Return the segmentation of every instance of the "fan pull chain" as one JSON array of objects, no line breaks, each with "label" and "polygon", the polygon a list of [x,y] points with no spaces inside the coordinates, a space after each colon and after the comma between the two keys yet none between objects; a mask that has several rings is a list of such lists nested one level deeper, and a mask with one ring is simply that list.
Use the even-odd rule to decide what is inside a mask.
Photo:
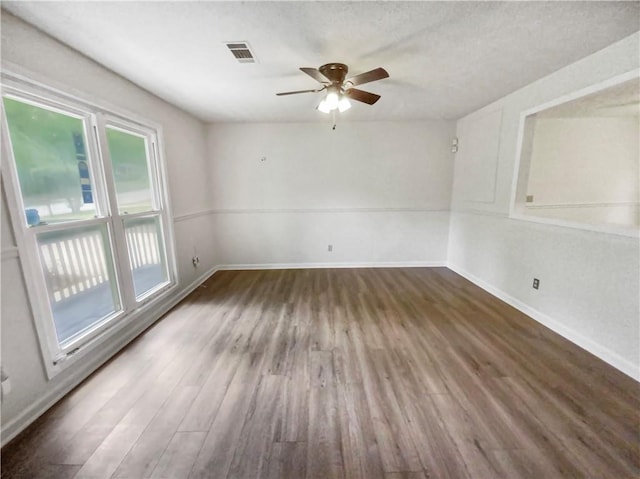
[{"label": "fan pull chain", "polygon": [[332,110],[333,122],[332,130],[335,130],[336,128],[336,110]]}]

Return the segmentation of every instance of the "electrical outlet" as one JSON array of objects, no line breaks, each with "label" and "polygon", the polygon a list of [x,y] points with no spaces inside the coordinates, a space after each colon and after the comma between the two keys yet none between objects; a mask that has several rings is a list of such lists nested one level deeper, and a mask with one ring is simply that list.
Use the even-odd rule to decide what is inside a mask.
[{"label": "electrical outlet", "polygon": [[192,263],[194,268],[197,267],[200,261],[198,256],[193,256],[192,259]]},{"label": "electrical outlet", "polygon": [[329,244],[327,250],[328,252],[332,252],[333,250],[333,245],[331,244]]},{"label": "electrical outlet", "polygon": [[540,281],[538,278],[534,278],[533,281],[533,285],[532,285],[534,289],[538,290],[539,289]]},{"label": "electrical outlet", "polygon": [[1,381],[1,397],[5,397],[10,393],[12,389],[11,380],[7,378]]}]

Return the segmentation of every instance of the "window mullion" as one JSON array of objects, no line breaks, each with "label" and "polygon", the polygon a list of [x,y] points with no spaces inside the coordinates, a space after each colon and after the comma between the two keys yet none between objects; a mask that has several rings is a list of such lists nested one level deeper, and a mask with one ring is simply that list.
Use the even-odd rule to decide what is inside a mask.
[{"label": "window mullion", "polygon": [[123,308],[126,313],[135,308],[136,302],[132,275],[131,275],[129,258],[123,220],[118,211],[117,198],[112,164],[107,141],[105,123],[103,115],[97,114],[93,127],[99,154],[102,164],[109,209],[110,211],[112,240],[114,244],[113,253],[115,259],[116,273],[120,290]]}]

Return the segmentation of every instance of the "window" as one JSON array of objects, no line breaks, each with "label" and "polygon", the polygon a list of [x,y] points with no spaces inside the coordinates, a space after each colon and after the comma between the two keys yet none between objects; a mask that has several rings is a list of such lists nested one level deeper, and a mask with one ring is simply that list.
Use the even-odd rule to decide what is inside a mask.
[{"label": "window", "polygon": [[637,72],[632,72],[600,85],[524,113],[521,126],[521,149],[520,166],[514,205],[515,216],[602,231],[634,234],[640,224],[640,164],[640,137],[640,85]]},{"label": "window", "polygon": [[60,369],[69,356],[101,336],[107,329],[133,319],[143,305],[167,291],[173,284],[170,234],[156,128],[97,109],[90,105],[36,89],[28,84],[3,77],[2,103],[4,112],[3,135],[6,145],[3,175],[14,227],[18,239],[41,343],[51,359],[50,373]]},{"label": "window", "polygon": [[111,125],[106,126],[106,135],[112,170],[118,214],[122,216],[127,246],[129,265],[132,275],[135,296],[138,300],[157,287],[167,282],[168,273],[163,236],[160,200],[154,193],[154,165],[150,160],[150,140],[147,136]]}]

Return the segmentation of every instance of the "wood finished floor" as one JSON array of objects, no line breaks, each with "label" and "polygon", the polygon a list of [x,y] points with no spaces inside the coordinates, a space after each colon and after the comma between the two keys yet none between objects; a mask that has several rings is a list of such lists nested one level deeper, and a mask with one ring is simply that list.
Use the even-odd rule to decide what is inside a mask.
[{"label": "wood finished floor", "polygon": [[2,478],[234,478],[359,478],[370,479],[479,478],[637,478],[640,474],[639,429],[640,385],[447,269],[341,269],[220,272],[44,415],[2,451]]}]

